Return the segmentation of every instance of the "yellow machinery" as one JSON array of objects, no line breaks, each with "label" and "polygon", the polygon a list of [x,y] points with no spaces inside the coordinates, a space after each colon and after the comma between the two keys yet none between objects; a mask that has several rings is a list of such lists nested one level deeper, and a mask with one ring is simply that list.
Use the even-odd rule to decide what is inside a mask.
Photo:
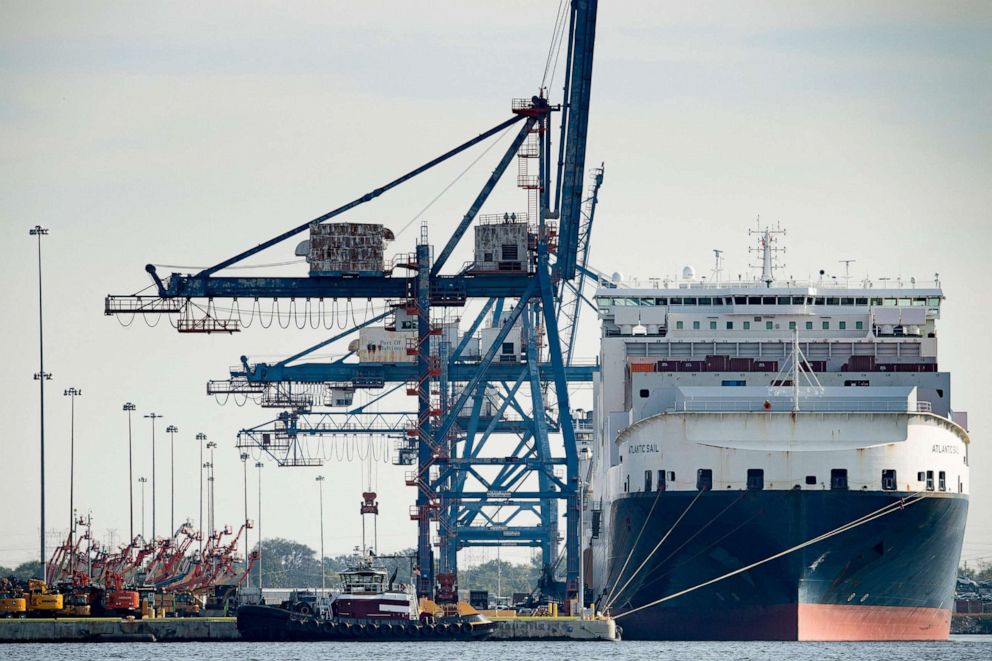
[{"label": "yellow machinery", "polygon": [[39,616],[50,615],[55,615],[64,608],[63,594],[49,593],[46,585],[44,581],[36,579],[29,579],[27,582],[27,590],[22,595],[26,602],[26,610],[33,615]]},{"label": "yellow machinery", "polygon": [[15,617],[21,618],[26,616],[26,609],[27,611],[26,600],[22,597],[17,597],[6,595],[0,595],[0,617],[10,618]]}]

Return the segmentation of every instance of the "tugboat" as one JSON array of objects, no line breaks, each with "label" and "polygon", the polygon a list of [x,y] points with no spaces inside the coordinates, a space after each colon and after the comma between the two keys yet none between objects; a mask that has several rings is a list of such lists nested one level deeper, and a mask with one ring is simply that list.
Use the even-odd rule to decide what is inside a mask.
[{"label": "tugboat", "polygon": [[418,601],[410,585],[395,585],[395,574],[388,578],[386,569],[373,566],[373,554],[367,553],[358,566],[341,573],[341,591],[323,599],[311,593],[294,593],[279,606],[253,605],[241,606],[237,612],[237,628],[243,639],[251,641],[399,640],[479,640],[490,636],[496,625],[466,603],[459,603],[441,606],[425,598]]},{"label": "tugboat", "polygon": [[[412,586],[396,583],[396,571],[390,577],[385,568],[375,565],[377,538],[378,501],[371,485],[362,494],[360,513],[363,518],[361,556],[356,566],[340,573],[341,589],[328,596],[306,591],[295,591],[279,607],[263,605],[242,605],[237,612],[237,628],[243,639],[251,641],[405,640],[477,640],[487,638],[497,626],[466,603],[458,602],[453,582],[443,583],[438,590],[440,605],[427,598],[418,600]],[[366,546],[366,516],[372,516],[372,546]],[[369,466],[371,483],[371,460]]]}]

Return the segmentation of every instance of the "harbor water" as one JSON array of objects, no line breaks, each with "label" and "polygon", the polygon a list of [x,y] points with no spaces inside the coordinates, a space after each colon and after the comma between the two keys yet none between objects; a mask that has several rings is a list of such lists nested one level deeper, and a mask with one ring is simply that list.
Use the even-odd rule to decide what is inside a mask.
[{"label": "harbor water", "polygon": [[427,642],[421,643],[220,643],[124,644],[117,643],[69,644],[29,644],[5,646],[3,656],[21,661],[48,661],[71,656],[74,661],[113,659],[156,661],[215,659],[219,656],[254,661],[273,660],[360,659],[364,661],[396,661],[404,659],[456,658],[460,661],[532,661],[536,659],[611,659],[637,661],[648,661],[692,659],[696,661],[782,661],[796,659],[816,659],[820,661],[904,661],[986,661],[992,657],[992,636],[953,636],[946,642],[861,643],[746,642],[486,642],[462,643]]}]

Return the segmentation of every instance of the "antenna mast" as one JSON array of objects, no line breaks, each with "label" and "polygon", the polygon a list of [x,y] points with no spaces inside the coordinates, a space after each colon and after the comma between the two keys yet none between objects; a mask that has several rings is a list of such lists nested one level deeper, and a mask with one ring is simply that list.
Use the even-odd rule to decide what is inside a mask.
[{"label": "antenna mast", "polygon": [[758,229],[749,230],[749,235],[760,235],[758,247],[749,248],[749,252],[759,252],[763,255],[761,265],[752,265],[752,268],[761,268],[761,280],[765,283],[766,287],[770,288],[774,282],[774,271],[786,265],[776,263],[776,253],[783,252],[787,249],[777,247],[778,235],[785,235],[787,231],[776,225],[774,229],[770,228],[760,229],[760,215],[758,221]]}]

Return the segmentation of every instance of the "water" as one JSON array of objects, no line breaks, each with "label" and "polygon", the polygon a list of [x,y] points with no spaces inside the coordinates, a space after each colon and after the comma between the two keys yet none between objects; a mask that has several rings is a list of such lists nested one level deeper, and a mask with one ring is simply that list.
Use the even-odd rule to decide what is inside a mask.
[{"label": "water", "polygon": [[263,660],[312,661],[321,659],[375,661],[398,661],[406,659],[453,659],[457,661],[553,661],[575,659],[611,659],[637,661],[683,660],[702,661],[780,661],[796,659],[808,661],[989,661],[992,657],[992,636],[962,635],[945,642],[878,643],[722,642],[529,642],[317,643],[233,643],[33,644],[0,646],[0,659],[16,659],[20,661],[46,661],[71,657],[73,661],[116,659],[151,661],[237,659],[241,661]]}]

